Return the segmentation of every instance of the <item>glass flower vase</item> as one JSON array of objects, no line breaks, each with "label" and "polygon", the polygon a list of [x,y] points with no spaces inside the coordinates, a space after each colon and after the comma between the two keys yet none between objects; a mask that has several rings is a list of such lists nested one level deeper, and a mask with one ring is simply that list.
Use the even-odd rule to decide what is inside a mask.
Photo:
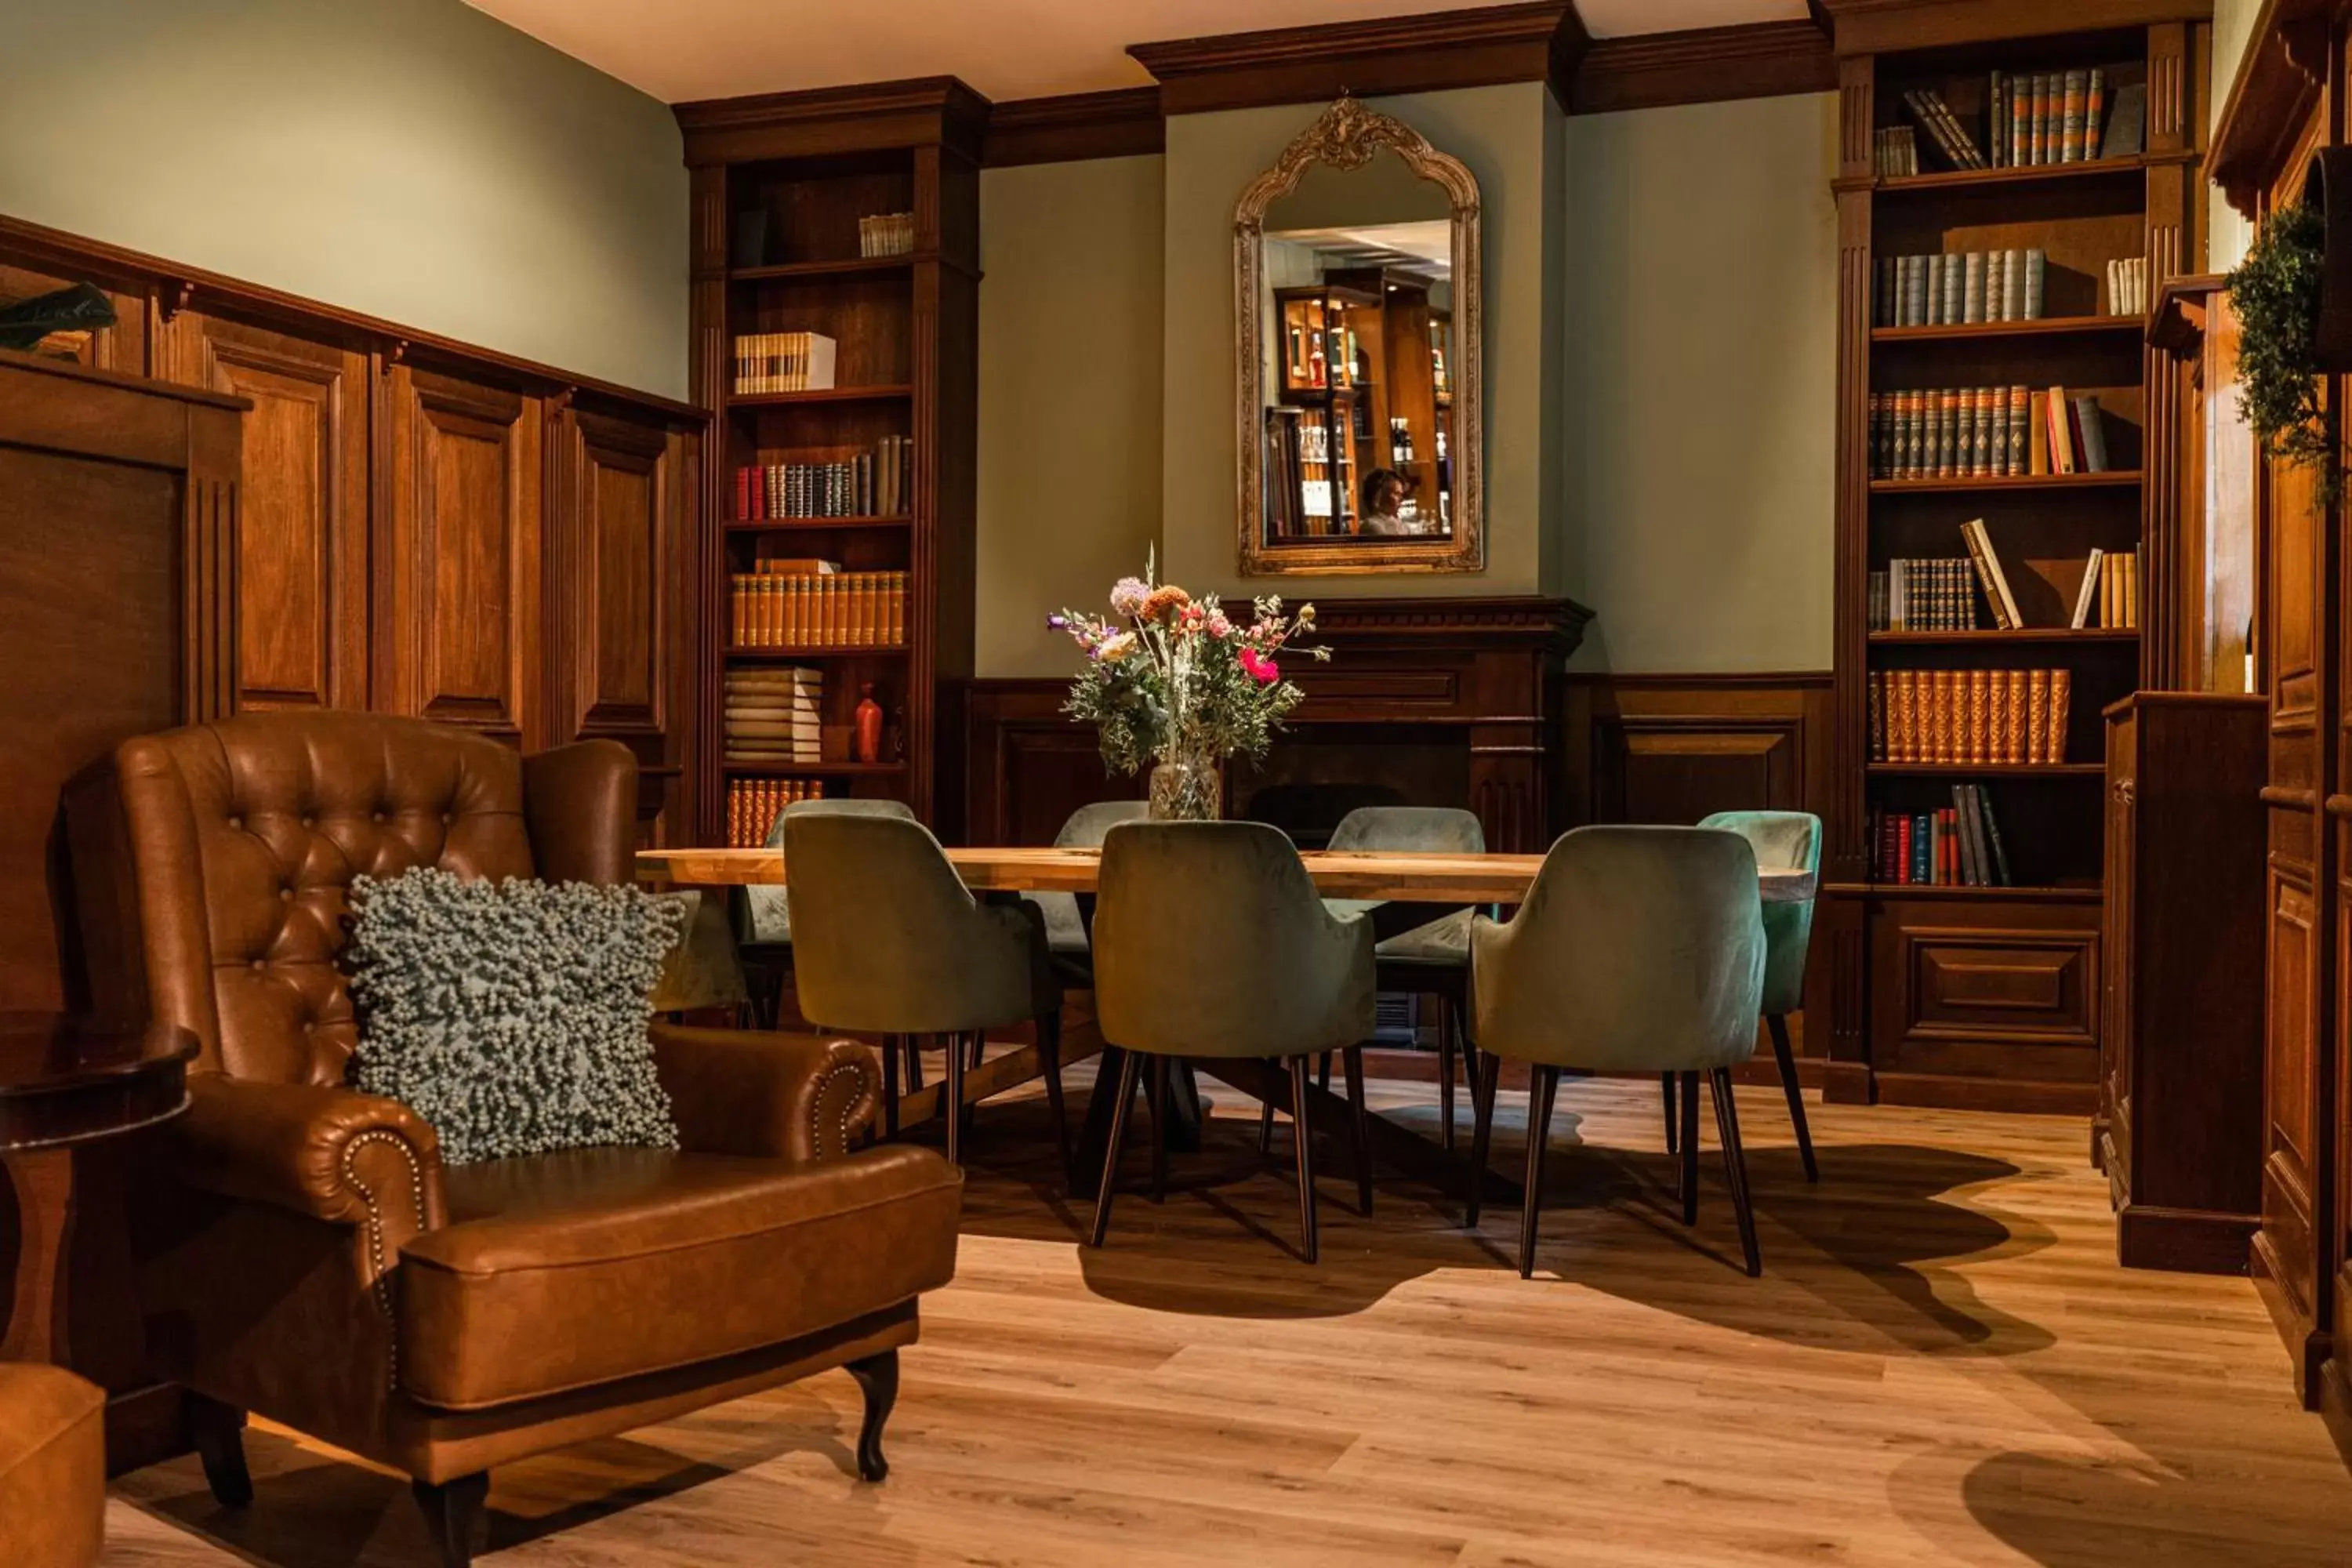
[{"label": "glass flower vase", "polygon": [[1220,764],[1204,753],[1179,753],[1163,758],[1153,766],[1149,776],[1148,816],[1151,821],[1211,821],[1218,818],[1222,795],[1222,777]]}]

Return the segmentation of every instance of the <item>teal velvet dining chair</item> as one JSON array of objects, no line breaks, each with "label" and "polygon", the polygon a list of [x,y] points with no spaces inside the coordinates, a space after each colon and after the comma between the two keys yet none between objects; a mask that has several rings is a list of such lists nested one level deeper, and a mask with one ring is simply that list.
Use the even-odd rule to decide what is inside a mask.
[{"label": "teal velvet dining chair", "polygon": [[[1120,1143],[1143,1058],[1152,1061],[1155,1108],[1169,1105],[1169,1063],[1181,1059],[1268,1058],[1287,1063],[1304,1257],[1312,1263],[1318,1252],[1307,1109],[1307,1059],[1328,1048],[1340,1050],[1348,1059],[1360,1175],[1369,1170],[1360,1046],[1375,1025],[1372,929],[1361,916],[1336,916],[1326,910],[1289,838],[1265,823],[1129,822],[1111,828],[1104,842],[1093,931],[1096,1010],[1105,1044],[1124,1048],[1090,1243],[1099,1248],[1108,1235]],[[1153,1189],[1165,1193],[1168,1116],[1154,1115]]]},{"label": "teal velvet dining chair", "polygon": [[896,1131],[897,1078],[893,1043],[926,1034],[948,1036],[943,1085],[948,1158],[961,1163],[966,1064],[980,1058],[988,1029],[1034,1021],[1041,1069],[1066,1173],[1071,1163],[1059,1063],[1060,991],[1048,962],[1043,920],[1034,904],[978,902],[937,841],[919,822],[895,815],[794,812],[782,817],[796,985],[802,1015],[819,1027],[884,1036],[886,1126]]},{"label": "teal velvet dining chair", "polygon": [[[1810,897],[1801,901],[1767,903],[1761,911],[1768,949],[1760,1006],[1770,1038],[1807,1182],[1818,1182],[1819,1171],[1787,1025],[1787,1014],[1801,1009],[1815,903]],[[1794,868],[1818,876],[1823,836],[1822,819],[1811,813],[1775,811],[1737,811],[1711,814],[1697,826],[1738,833],[1750,843],[1760,867]],[[1673,1147],[1675,1082],[1664,1080],[1670,1151]]]},{"label": "teal velvet dining chair", "polygon": [[[1091,941],[1076,896],[1067,892],[1038,891],[1024,896],[1041,910],[1054,963],[1066,983],[1083,989],[1092,982]],[[1148,815],[1148,803],[1139,800],[1095,802],[1080,806],[1066,818],[1054,839],[1055,848],[1099,847],[1109,830],[1121,823],[1144,820]]]},{"label": "teal velvet dining chair", "polygon": [[1752,1056],[1767,955],[1754,851],[1744,837],[1726,830],[1689,827],[1596,826],[1574,830],[1555,842],[1517,913],[1506,924],[1477,915],[1471,922],[1473,1036],[1482,1053],[1467,1220],[1475,1226],[1501,1059],[1531,1064],[1527,1163],[1518,1265],[1523,1278],[1533,1272],[1549,1121],[1562,1069],[1609,1074],[1675,1073],[1682,1087],[1681,1186],[1685,1224],[1696,1220],[1697,1079],[1708,1079],[1748,1273],[1761,1271],[1729,1068]]}]

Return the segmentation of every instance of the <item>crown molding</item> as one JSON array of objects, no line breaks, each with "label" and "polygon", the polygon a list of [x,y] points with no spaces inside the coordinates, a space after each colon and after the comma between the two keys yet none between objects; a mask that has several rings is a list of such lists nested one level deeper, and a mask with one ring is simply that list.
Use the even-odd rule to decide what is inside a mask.
[{"label": "crown molding", "polygon": [[1010,100],[995,104],[990,111],[982,159],[983,166],[992,167],[1157,153],[1164,150],[1165,124],[1157,86]]},{"label": "crown molding", "polygon": [[1332,100],[1346,91],[1360,97],[1535,80],[1549,81],[1560,100],[1590,41],[1569,0],[1535,0],[1529,3],[1134,45],[1127,51],[1160,82],[1163,112],[1173,114]]},{"label": "crown molding", "polygon": [[2210,20],[2213,0],[1817,0],[1833,23],[1835,52],[1840,55],[1877,54],[2059,33],[2084,32],[2165,22]]},{"label": "crown molding", "polygon": [[956,77],[941,76],[804,90],[684,102],[671,106],[684,136],[686,163],[690,166],[938,144],[977,162],[991,110],[988,100]]},{"label": "crown molding", "polygon": [[1793,20],[1601,39],[1590,46],[1571,83],[1568,108],[1571,113],[1596,113],[1750,98],[1832,91],[1836,88],[1836,65],[1829,37],[1811,22]]},{"label": "crown molding", "polygon": [[2224,101],[2207,160],[2207,173],[2232,207],[2250,218],[2258,216],[2263,193],[2285,168],[2302,132],[2317,107],[2329,69],[2330,39],[2334,25],[2352,10],[2347,0],[2264,0],[2252,26],[2235,81]]}]

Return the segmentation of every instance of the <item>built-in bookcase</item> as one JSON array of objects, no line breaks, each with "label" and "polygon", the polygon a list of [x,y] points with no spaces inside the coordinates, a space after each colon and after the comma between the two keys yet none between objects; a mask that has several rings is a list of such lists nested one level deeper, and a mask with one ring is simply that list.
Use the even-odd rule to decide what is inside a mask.
[{"label": "built-in bookcase", "polygon": [[[971,672],[977,297],[977,100],[956,83],[898,83],[860,92],[889,98],[889,115],[843,93],[786,94],[679,108],[696,179],[695,376],[698,393],[719,413],[709,484],[718,526],[709,603],[717,632],[706,644],[704,838],[714,841],[745,830],[729,799],[759,785],[762,801],[814,794],[901,798],[929,820],[941,759],[937,691]],[[780,761],[730,745],[726,713],[729,672],[787,667],[819,672],[818,757]],[[838,566],[845,615],[751,626],[732,607],[750,580],[786,561]],[[768,334],[815,334],[831,341],[831,384],[795,390],[743,390],[738,359]],[[862,758],[855,746],[856,708],[868,689],[885,714],[879,754]]]},{"label": "built-in bookcase", "polygon": [[[1840,466],[1837,582],[1838,790],[1832,816],[1823,947],[1808,1016],[1827,1024],[1830,1089],[1842,1097],[2088,1110],[2095,1089],[2103,784],[2102,710],[2142,685],[2143,640],[2161,620],[2171,500],[2146,478],[2160,460],[2167,408],[2152,405],[2145,306],[2117,288],[2111,263],[2137,261],[2151,300],[2164,279],[2201,263],[2202,217],[2192,225],[2201,104],[2191,112],[2186,89],[2202,24],[2189,20],[2118,29],[1970,41],[1921,51],[1842,58]],[[1962,737],[1894,760],[1885,742],[1893,683],[1967,692],[1977,672],[2060,671],[2068,692],[2063,734],[2034,762],[1997,761]],[[2006,438],[1970,453],[1968,420],[1922,461],[1892,460],[1884,420],[1895,395],[2013,387],[2063,390],[2072,445],[2088,422],[2105,454],[2099,471],[2057,472],[2055,460],[2005,462]],[[1992,82],[2096,70],[2106,116],[2073,161],[1959,169],[1919,121],[1914,95],[1933,95],[1990,165],[1997,165]],[[1872,581],[1898,562],[1970,557],[1961,525],[1980,519],[2021,624],[2002,629],[1987,594],[1973,590],[1975,629],[1889,629]],[[1963,288],[1963,308],[1931,322],[1887,306],[1886,258],[1998,257],[2013,250],[2035,257],[2035,316],[1988,309]],[[1988,859],[1983,886],[1921,883],[1889,874],[1884,825],[1956,809],[1980,796],[2000,837],[2009,886]],[[2140,587],[2129,604],[2095,594],[2086,626],[2070,625],[2093,552],[2132,558]],[[2137,149],[2100,156],[2119,99],[2145,117]],[[1918,172],[1885,164],[1882,132],[1912,129]]]}]

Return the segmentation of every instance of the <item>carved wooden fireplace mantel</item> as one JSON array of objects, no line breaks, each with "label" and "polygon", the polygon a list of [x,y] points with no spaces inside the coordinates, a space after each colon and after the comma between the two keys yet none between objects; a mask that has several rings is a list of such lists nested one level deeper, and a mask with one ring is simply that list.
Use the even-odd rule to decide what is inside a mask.
[{"label": "carved wooden fireplace mantel", "polygon": [[[1568,599],[1517,596],[1318,600],[1318,641],[1334,650],[1328,665],[1286,658],[1285,668],[1308,693],[1265,764],[1229,776],[1227,810],[1279,823],[1310,844],[1351,804],[1463,805],[1480,815],[1491,849],[1528,853],[1545,848],[1558,824],[1562,751],[1562,671],[1593,612]],[[1045,843],[1079,804],[1139,795],[1140,781],[1105,776],[1089,731],[1062,715],[1063,681],[977,680],[965,692],[964,821],[942,825],[971,842]]]}]

